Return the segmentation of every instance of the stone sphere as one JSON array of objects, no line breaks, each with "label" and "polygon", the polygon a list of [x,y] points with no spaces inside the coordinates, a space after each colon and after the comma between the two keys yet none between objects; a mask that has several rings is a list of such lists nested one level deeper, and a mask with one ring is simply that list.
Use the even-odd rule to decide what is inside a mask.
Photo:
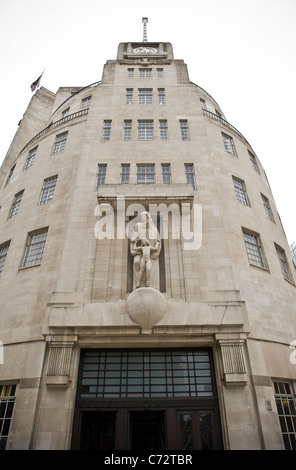
[{"label": "stone sphere", "polygon": [[167,306],[166,300],[162,293],[156,289],[149,287],[142,287],[133,291],[127,298],[127,310],[130,318],[142,328],[143,332],[147,332],[151,331],[153,326],[159,322],[164,316],[166,312]]}]

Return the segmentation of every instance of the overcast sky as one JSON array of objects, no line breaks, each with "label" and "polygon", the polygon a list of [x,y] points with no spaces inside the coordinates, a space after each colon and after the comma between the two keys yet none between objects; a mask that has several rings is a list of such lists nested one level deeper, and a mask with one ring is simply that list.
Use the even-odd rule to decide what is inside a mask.
[{"label": "overcast sky", "polygon": [[150,0],[145,3],[140,1],[104,0],[0,0],[0,34],[1,54],[0,97],[1,110],[0,117],[0,165],[4,158],[22,117],[32,96],[30,85],[45,69],[41,85],[54,92],[61,86],[85,86],[101,79],[103,67],[107,60],[115,59],[119,42],[142,41],[142,17],[148,16],[148,41],[164,41],[173,43],[175,59],[183,59],[188,67],[190,80],[205,89],[219,103],[229,122],[239,130],[247,139],[265,168],[289,243],[296,241],[296,65],[296,0]]}]

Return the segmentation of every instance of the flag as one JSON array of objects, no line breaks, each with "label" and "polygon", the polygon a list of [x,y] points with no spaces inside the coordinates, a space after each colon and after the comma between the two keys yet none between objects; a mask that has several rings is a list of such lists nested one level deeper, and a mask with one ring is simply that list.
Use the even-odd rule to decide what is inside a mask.
[{"label": "flag", "polygon": [[35,89],[39,87],[42,76],[44,72],[31,84],[31,90],[32,92],[36,90]]}]

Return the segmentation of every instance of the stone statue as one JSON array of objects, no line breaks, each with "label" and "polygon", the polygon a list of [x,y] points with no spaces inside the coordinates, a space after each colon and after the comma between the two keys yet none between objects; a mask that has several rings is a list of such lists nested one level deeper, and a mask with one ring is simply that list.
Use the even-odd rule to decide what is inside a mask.
[{"label": "stone statue", "polygon": [[134,288],[145,287],[153,287],[159,290],[159,265],[158,258],[161,248],[161,243],[159,233],[153,221],[149,212],[145,211],[141,214],[141,221],[135,225],[131,238],[130,245],[130,251],[134,259]]}]

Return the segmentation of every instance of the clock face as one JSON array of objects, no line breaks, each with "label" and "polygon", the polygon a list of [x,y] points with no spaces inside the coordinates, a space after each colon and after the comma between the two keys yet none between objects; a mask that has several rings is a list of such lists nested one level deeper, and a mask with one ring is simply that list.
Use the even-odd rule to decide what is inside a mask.
[{"label": "clock face", "polygon": [[142,47],[138,47],[134,49],[134,53],[144,53],[146,54],[157,53],[157,49],[152,47],[140,46]]}]

